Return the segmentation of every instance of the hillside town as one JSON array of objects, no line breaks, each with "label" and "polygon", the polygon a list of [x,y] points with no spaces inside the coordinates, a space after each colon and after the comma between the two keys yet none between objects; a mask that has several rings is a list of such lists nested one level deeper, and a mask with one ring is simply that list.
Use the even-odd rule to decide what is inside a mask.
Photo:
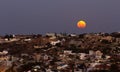
[{"label": "hillside town", "polygon": [[25,35],[17,35],[11,34],[3,36],[0,36],[0,72],[120,72],[120,32],[106,33],[101,33],[103,32],[99,33],[89,33],[79,34],[55,33],[46,33],[46,35],[37,34]]}]

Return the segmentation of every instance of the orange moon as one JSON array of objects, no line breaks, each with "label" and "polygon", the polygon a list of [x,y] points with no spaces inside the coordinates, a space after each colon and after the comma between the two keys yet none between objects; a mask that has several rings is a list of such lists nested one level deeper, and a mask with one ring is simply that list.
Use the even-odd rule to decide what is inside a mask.
[{"label": "orange moon", "polygon": [[80,20],[79,22],[78,20],[77,27],[80,28],[85,28],[86,26],[86,22],[82,20]]}]

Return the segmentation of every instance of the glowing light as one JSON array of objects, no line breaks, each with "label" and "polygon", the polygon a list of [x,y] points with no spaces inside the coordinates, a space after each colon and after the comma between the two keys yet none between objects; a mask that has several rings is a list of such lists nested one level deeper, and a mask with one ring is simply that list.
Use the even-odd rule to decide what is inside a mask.
[{"label": "glowing light", "polygon": [[80,28],[85,28],[86,26],[86,22],[82,20],[80,20],[79,22],[78,20],[77,27]]}]

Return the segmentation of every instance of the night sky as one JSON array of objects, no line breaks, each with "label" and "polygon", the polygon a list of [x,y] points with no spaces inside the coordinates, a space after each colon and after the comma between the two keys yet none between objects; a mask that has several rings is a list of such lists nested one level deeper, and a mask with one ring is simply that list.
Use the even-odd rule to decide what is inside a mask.
[{"label": "night sky", "polygon": [[[107,33],[115,32],[119,32],[120,30],[120,0],[0,0],[0,34],[33,34],[31,33],[39,34],[43,34],[47,32],[54,32],[58,33],[62,32],[71,33],[82,33],[101,32],[109,32]],[[87,25],[87,27],[83,29],[81,29],[77,28],[76,23],[81,19],[86,21]]]}]

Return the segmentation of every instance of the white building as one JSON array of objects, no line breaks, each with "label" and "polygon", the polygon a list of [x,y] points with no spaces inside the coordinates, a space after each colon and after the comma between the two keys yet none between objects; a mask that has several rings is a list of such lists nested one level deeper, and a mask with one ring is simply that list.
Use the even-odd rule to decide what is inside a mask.
[{"label": "white building", "polygon": [[53,45],[57,45],[55,44],[62,42],[59,40],[55,41],[51,41],[52,46]]}]

